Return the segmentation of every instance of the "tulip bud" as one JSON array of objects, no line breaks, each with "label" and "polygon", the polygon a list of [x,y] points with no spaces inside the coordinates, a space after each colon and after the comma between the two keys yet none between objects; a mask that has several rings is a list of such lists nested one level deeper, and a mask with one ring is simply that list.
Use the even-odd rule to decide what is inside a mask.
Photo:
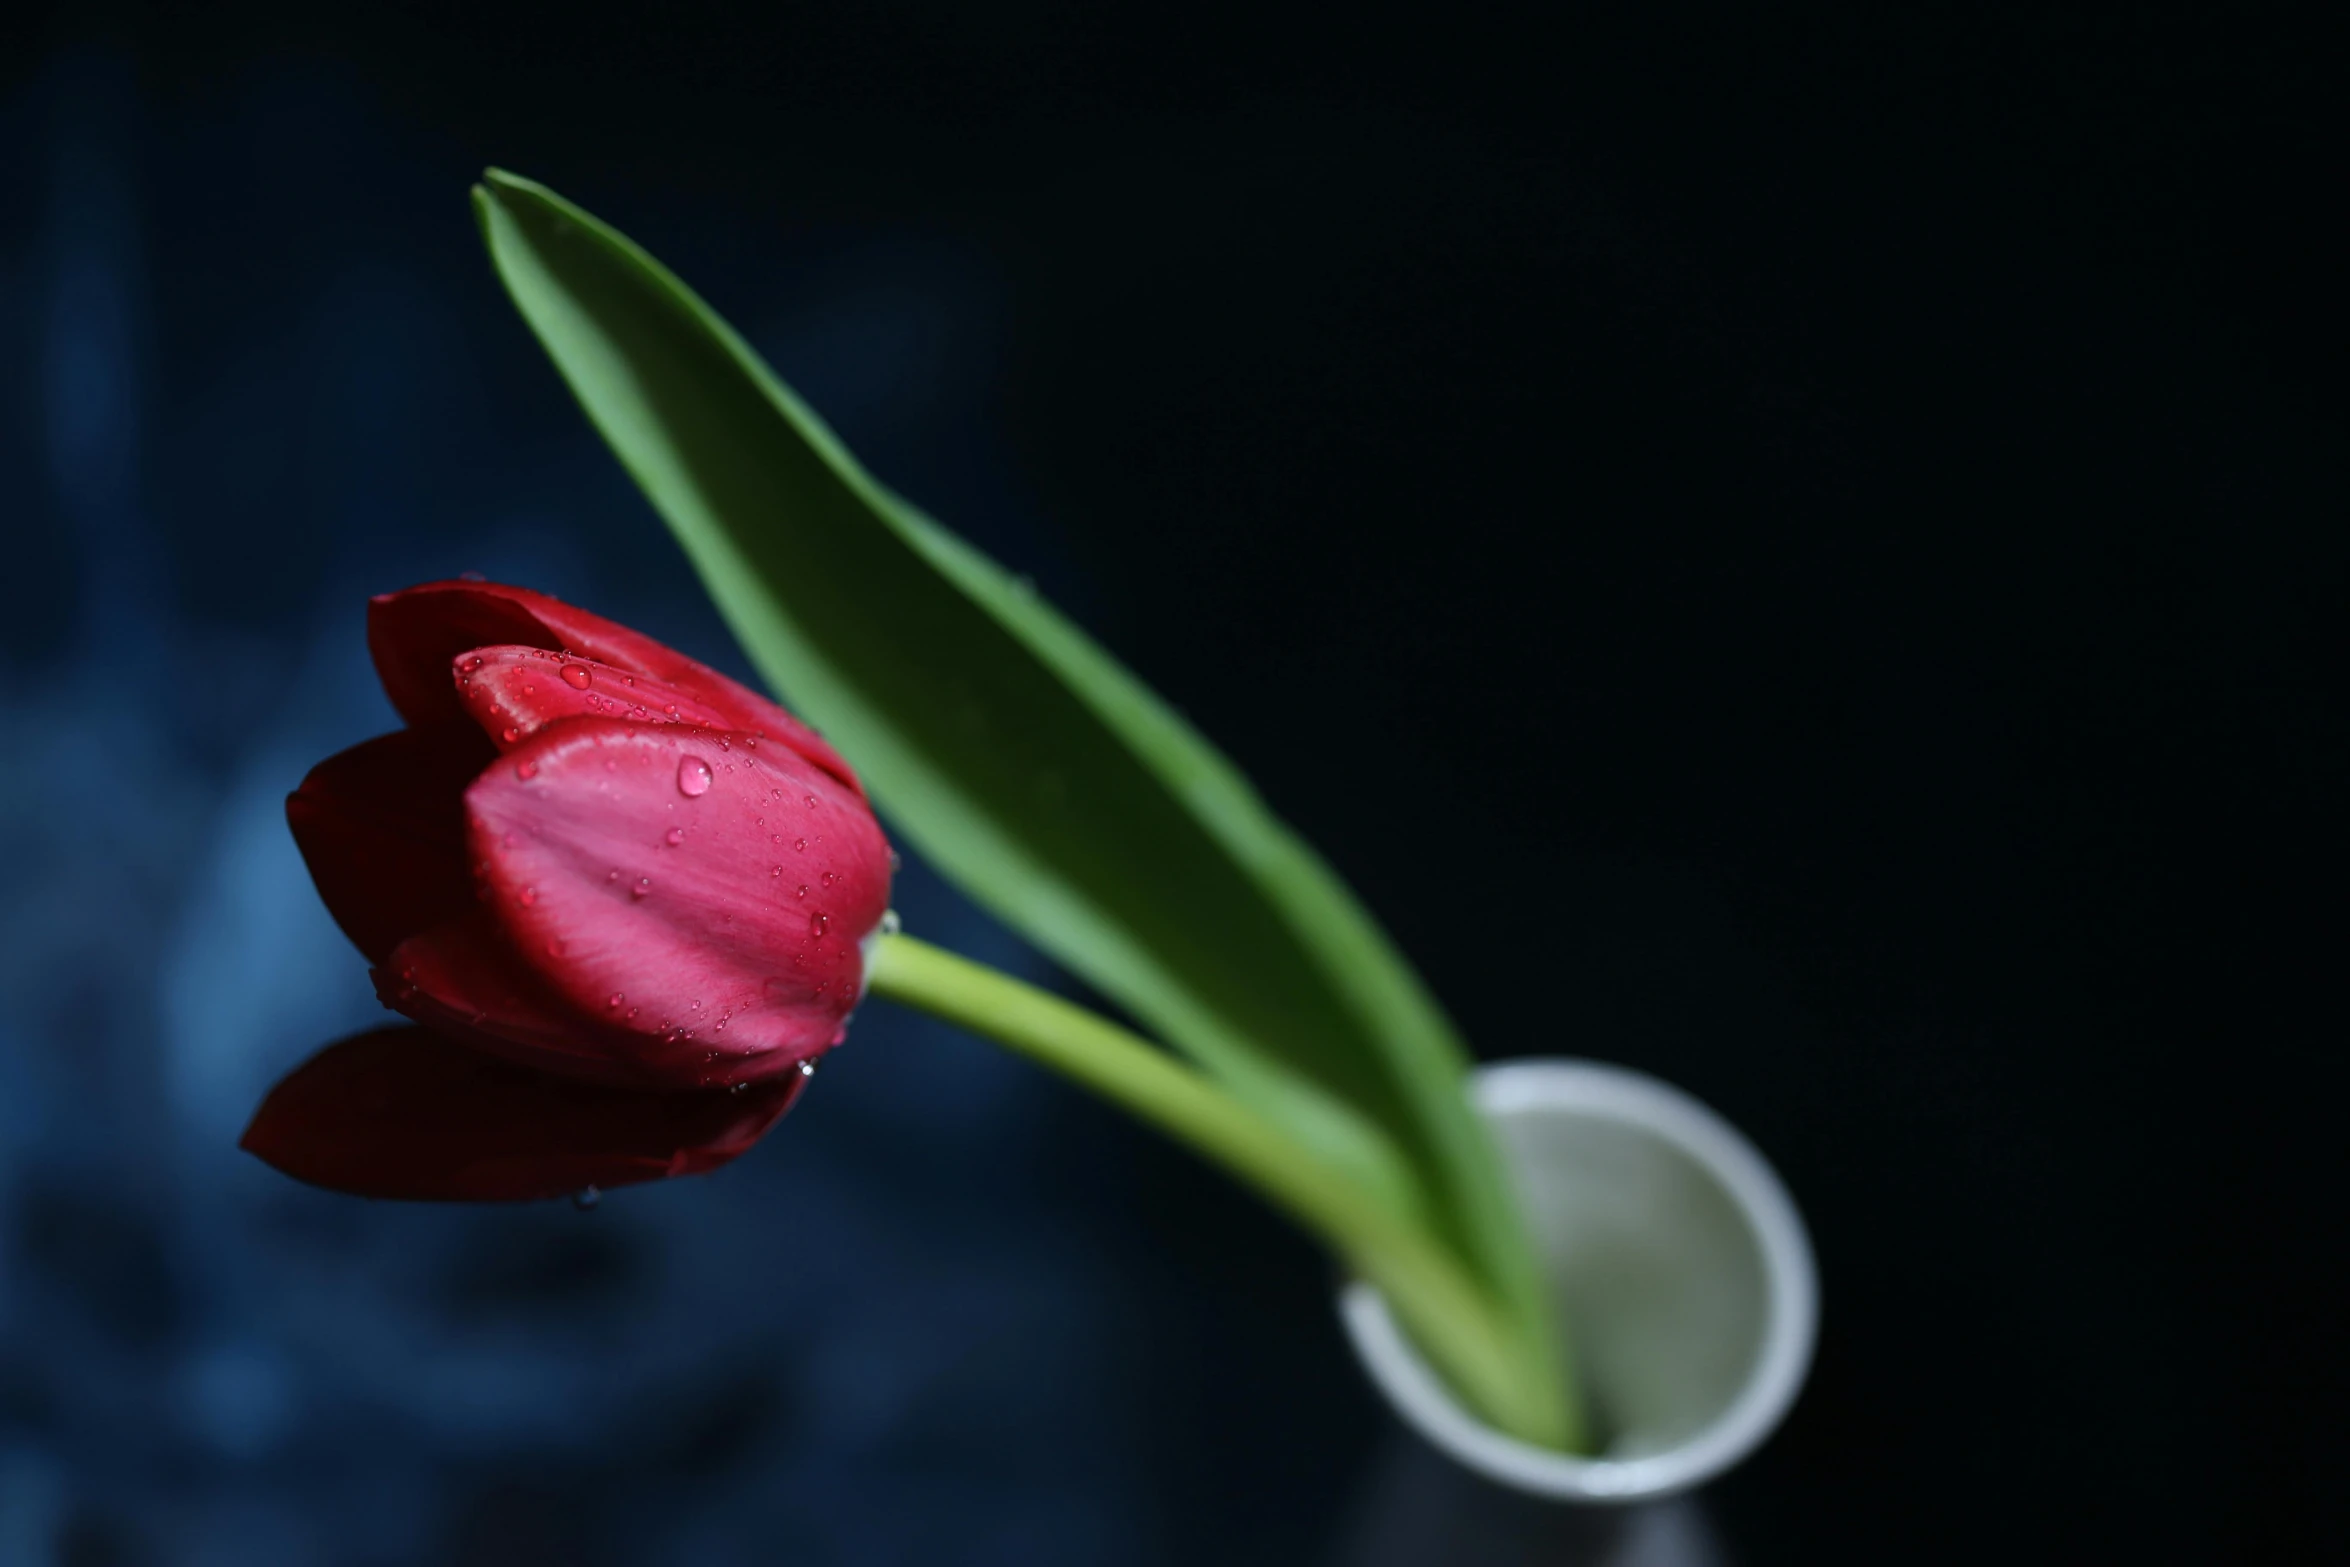
[{"label": "tulip bud", "polygon": [[329,910],[372,962],[381,999],[447,1038],[562,1078],[662,1091],[740,1086],[793,1071],[839,1042],[864,984],[862,942],[878,929],[888,904],[890,851],[852,770],[818,735],[767,699],[642,635],[522,588],[445,581],[375,599],[368,640],[381,680],[409,727],[322,762],[288,801],[289,822]]}]

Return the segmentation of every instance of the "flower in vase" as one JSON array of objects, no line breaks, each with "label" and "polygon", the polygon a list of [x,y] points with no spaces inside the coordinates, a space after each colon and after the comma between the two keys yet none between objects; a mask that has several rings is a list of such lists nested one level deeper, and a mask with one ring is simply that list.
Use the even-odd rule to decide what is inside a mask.
[{"label": "flower in vase", "polygon": [[246,1133],[245,1146],[296,1177],[374,1195],[468,1198],[541,1195],[713,1168],[746,1148],[786,1109],[818,1057],[840,1041],[863,989],[865,949],[888,909],[890,850],[853,771],[824,740],[778,705],[646,636],[529,590],[457,580],[380,596],[369,605],[368,642],[380,679],[407,726],[320,762],[287,801],[292,831],[330,912],[371,963],[380,999],[425,1028],[381,1031],[330,1048],[278,1087]]}]

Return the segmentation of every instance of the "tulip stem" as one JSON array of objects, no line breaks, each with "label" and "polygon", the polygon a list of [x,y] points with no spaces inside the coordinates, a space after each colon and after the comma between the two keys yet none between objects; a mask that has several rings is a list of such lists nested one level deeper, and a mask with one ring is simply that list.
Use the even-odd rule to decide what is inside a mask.
[{"label": "tulip stem", "polygon": [[1327,1244],[1348,1266],[1380,1290],[1414,1339],[1467,1400],[1498,1426],[1570,1451],[1579,1446],[1578,1431],[1554,1429],[1556,1402],[1532,1397],[1504,1317],[1464,1268],[1427,1231],[1401,1218],[1198,1070],[1125,1028],[1041,988],[906,935],[882,936],[868,960],[869,993],[925,1011],[1004,1045],[1094,1091],[1189,1148],[1251,1188]]}]

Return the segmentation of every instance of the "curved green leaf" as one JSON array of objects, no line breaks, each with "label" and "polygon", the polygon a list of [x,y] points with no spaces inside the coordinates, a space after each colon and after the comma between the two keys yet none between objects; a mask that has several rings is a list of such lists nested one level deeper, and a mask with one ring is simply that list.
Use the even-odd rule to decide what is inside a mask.
[{"label": "curved green leaf", "polygon": [[1463,1094],[1464,1053],[1423,986],[1341,883],[1202,737],[1074,625],[992,562],[878,484],[724,321],[634,243],[542,187],[493,170],[474,199],[500,277],[588,413],[677,536],[759,670],[849,757],[898,831],[978,901],[1195,1059],[1268,1117],[1400,1209],[1416,1214],[1483,1279],[1545,1363],[1547,1334],[1530,1255],[1487,1138]]}]

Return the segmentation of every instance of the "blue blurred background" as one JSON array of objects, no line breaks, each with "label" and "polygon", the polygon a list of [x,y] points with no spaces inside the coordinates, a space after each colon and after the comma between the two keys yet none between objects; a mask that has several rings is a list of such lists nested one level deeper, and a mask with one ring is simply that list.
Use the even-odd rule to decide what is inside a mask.
[{"label": "blue blurred background", "polygon": [[[2341,303],[2308,230],[2312,54],[2287,26],[2051,11],[2044,25],[1681,14],[1551,32],[1223,16],[1068,18],[1051,10],[331,12],[265,6],[61,12],[7,38],[0,108],[0,1564],[1684,1563],[1857,1560],[2320,1559],[2343,1542],[2343,1366],[2324,1278],[2344,1191],[2330,846],[2341,783]],[[294,1187],[233,1150],[260,1093],[314,1047],[382,1016],[284,833],[281,799],[316,758],[391,726],[359,634],[365,594],[466,569],[547,589],[741,670],[699,589],[496,292],[463,202],[485,161],[540,176],[642,238],[732,316],[882,474],[1066,605],[1197,718],[1369,896],[1487,1054],[1587,1053],[1655,1070],[1718,1105],[1782,1165],[1820,1240],[1828,1317],[1816,1381],[1773,1447],[1701,1498],[1606,1523],[1553,1518],[1458,1478],[1397,1433],[1345,1358],[1319,1257],[1212,1175],[987,1046],[877,1007],[771,1140],[713,1178],[613,1194],[592,1212],[363,1205]],[[910,928],[993,962],[1045,971],[916,864],[898,895]]]}]

